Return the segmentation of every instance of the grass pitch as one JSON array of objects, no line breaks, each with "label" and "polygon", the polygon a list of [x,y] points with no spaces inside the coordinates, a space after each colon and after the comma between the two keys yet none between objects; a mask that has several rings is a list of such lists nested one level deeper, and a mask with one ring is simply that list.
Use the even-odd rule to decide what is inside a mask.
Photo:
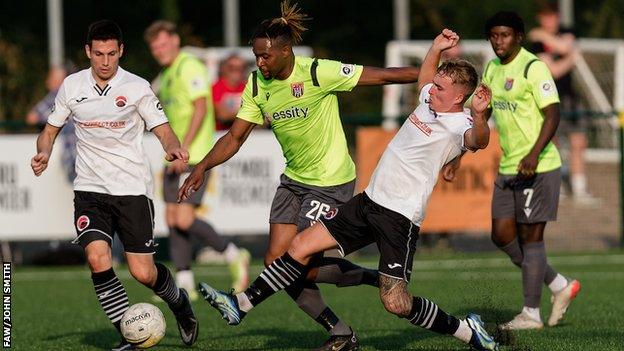
[{"label": "grass pitch", "polygon": [[[12,348],[19,350],[98,350],[110,348],[118,343],[118,336],[97,303],[87,267],[34,268],[26,267],[13,269],[12,312]],[[552,255],[549,262],[563,274],[581,280],[582,290],[571,306],[561,325],[539,331],[526,331],[503,335],[504,350],[624,350],[624,251],[595,254]],[[480,313],[491,331],[495,329],[495,324],[507,321],[520,311],[522,304],[521,273],[501,254],[469,254],[455,255],[426,253],[416,255],[410,288],[412,293],[429,298],[447,312],[462,317],[471,312]],[[229,327],[210,306],[201,300],[193,303],[200,322],[200,335],[194,349],[211,350],[297,350],[317,347],[327,338],[326,333],[295,306],[285,293],[279,293],[251,312],[239,326]],[[385,312],[379,300],[377,289],[369,287],[338,288],[331,286],[321,286],[326,301],[342,319],[352,326],[359,336],[363,350],[468,350],[467,346],[451,337],[439,335],[416,327]],[[164,303],[159,303],[167,320],[167,335],[154,350],[188,350],[180,341],[174,317]],[[217,287],[227,289],[229,285],[228,269],[222,266],[197,266],[196,279],[206,281]],[[115,268],[128,292],[131,303],[151,302],[151,292],[129,277],[125,266]],[[546,320],[550,311],[550,293],[545,287],[542,302],[542,318]],[[376,266],[376,257],[356,259],[367,266]],[[261,268],[258,261],[251,271],[254,278]]]}]

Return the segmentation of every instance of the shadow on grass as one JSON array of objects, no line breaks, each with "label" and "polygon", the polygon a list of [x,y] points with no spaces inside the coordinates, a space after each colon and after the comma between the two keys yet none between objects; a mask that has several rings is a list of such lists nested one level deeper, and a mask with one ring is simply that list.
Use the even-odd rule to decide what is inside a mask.
[{"label": "shadow on grass", "polygon": [[95,347],[99,349],[109,349],[117,345],[120,341],[119,334],[112,328],[107,328],[105,329],[76,332],[72,332],[53,335],[44,339],[47,341],[62,341],[73,336],[81,336],[82,340],[81,344]]}]

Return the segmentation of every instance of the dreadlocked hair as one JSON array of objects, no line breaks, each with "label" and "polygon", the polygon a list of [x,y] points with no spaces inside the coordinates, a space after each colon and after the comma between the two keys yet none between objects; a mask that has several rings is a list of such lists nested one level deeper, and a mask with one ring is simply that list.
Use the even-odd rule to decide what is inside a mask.
[{"label": "dreadlocked hair", "polygon": [[250,40],[252,41],[257,38],[267,38],[270,40],[283,40],[287,43],[292,44],[299,44],[302,40],[302,33],[308,29],[303,24],[303,22],[311,19],[304,12],[303,14],[296,3],[291,6],[290,1],[288,0],[284,0],[281,4],[281,16],[282,17],[264,20],[259,26]]}]

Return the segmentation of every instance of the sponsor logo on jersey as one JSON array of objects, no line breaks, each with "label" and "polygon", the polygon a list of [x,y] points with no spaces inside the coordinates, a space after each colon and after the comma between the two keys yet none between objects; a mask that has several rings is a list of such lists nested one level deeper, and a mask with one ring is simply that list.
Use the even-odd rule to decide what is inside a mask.
[{"label": "sponsor logo on jersey", "polygon": [[427,124],[423,122],[413,113],[411,113],[409,117],[409,119],[418,129],[422,131],[425,135],[430,136],[433,130]]},{"label": "sponsor logo on jersey", "polygon": [[291,108],[284,110],[272,113],[265,113],[265,119],[269,120],[269,121],[285,119],[300,118],[308,118],[309,108],[307,107],[303,108],[295,107],[291,107]]},{"label": "sponsor logo on jersey", "polygon": [[299,98],[304,95],[304,83],[302,82],[298,82],[294,83],[291,83],[291,92],[294,97]]},{"label": "sponsor logo on jersey", "polygon": [[351,77],[355,72],[355,66],[352,64],[342,64],[340,68],[340,75],[344,76],[345,77]]},{"label": "sponsor logo on jersey", "polygon": [[518,106],[518,103],[514,103],[506,101],[493,101],[492,103],[492,107],[497,110],[507,110],[513,112],[515,112]]},{"label": "sponsor logo on jersey", "polygon": [[157,110],[163,110],[163,109],[162,105],[160,101],[157,101],[156,106]]},{"label": "sponsor logo on jersey", "polygon": [[124,128],[126,124],[126,121],[90,121],[86,122],[77,122],[77,125],[83,128],[89,129],[94,128],[120,129]]},{"label": "sponsor logo on jersey", "polygon": [[76,103],[79,103],[87,99],[87,97],[81,97],[77,99],[75,99]]},{"label": "sponsor logo on jersey", "polygon": [[85,215],[82,215],[77,219],[76,224],[76,229],[77,227],[78,231],[82,231],[84,230],[90,225],[90,221],[89,217]]},{"label": "sponsor logo on jersey", "polygon": [[514,79],[512,78],[506,78],[505,84],[504,86],[505,90],[509,91],[510,90],[513,88]]},{"label": "sponsor logo on jersey", "polygon": [[127,98],[124,96],[117,96],[115,99],[115,105],[118,107],[123,107],[125,106],[127,102]]},{"label": "sponsor logo on jersey", "polygon": [[391,269],[399,268],[403,266],[402,265],[398,263],[395,263],[391,264],[387,264],[387,266]]}]

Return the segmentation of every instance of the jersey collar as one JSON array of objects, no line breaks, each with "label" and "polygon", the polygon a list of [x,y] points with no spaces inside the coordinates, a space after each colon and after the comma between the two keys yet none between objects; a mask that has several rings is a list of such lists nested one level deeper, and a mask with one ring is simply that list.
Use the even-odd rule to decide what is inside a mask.
[{"label": "jersey collar", "polygon": [[111,88],[117,84],[122,78],[125,74],[126,71],[119,66],[118,69],[114,76],[110,79],[106,85],[102,88],[99,87],[93,76],[92,67],[88,68],[88,74],[90,83],[97,94],[101,96],[105,96],[109,92]]}]

